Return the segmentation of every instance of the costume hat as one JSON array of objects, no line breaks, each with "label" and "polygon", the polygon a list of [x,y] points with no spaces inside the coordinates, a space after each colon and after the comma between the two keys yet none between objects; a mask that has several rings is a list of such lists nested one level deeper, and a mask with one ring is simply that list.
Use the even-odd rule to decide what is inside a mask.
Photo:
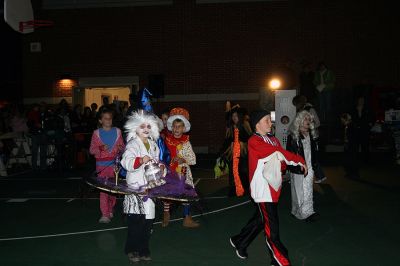
[{"label": "costume hat", "polygon": [[167,121],[167,127],[169,131],[172,131],[172,125],[174,120],[179,119],[183,121],[185,126],[184,134],[185,133],[189,131],[190,131],[191,125],[189,121],[189,113],[186,109],[179,107],[175,108],[173,108],[170,112],[169,117]]}]

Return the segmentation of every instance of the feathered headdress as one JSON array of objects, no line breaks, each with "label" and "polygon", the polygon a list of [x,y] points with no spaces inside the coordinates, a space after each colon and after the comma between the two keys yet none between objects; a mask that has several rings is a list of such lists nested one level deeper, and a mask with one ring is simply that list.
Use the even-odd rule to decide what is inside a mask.
[{"label": "feathered headdress", "polygon": [[126,123],[124,127],[127,134],[127,141],[128,141],[132,138],[136,138],[137,136],[136,131],[139,126],[145,123],[149,124],[151,127],[150,136],[155,142],[159,137],[159,124],[155,116],[152,114],[140,109],[136,112],[134,112],[130,117],[129,115],[128,120]]}]

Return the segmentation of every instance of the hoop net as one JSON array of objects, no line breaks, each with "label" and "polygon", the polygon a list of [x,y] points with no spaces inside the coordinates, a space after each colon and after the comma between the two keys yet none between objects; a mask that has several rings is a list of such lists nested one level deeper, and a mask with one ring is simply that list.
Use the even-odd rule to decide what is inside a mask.
[{"label": "hoop net", "polygon": [[19,31],[22,33],[28,32],[32,32],[33,30],[33,29],[41,27],[47,27],[55,25],[53,21],[45,20],[32,20],[30,21],[23,21],[19,22]]}]

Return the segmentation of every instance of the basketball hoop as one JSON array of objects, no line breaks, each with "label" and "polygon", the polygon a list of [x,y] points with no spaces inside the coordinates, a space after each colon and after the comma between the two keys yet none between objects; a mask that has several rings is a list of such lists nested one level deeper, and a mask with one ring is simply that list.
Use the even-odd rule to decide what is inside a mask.
[{"label": "basketball hoop", "polygon": [[13,29],[18,32],[25,34],[33,32],[35,28],[52,26],[54,24],[53,21],[45,20],[34,20],[34,13],[32,7],[31,0],[4,0],[4,19],[7,24]]},{"label": "basketball hoop", "polygon": [[22,34],[23,33],[26,31],[27,31],[31,32],[33,29],[41,27],[47,27],[52,26],[54,25],[53,21],[45,20],[32,20],[28,21],[23,21],[19,22],[19,30]]}]

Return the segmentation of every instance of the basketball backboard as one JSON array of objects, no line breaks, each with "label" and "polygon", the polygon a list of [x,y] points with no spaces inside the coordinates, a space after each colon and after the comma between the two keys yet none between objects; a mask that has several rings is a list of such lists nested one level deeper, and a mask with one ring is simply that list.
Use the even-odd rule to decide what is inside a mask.
[{"label": "basketball backboard", "polygon": [[4,20],[10,27],[16,31],[24,34],[34,32],[34,29],[38,27],[49,26],[53,25],[53,21],[43,20],[34,20],[34,12],[32,7],[31,0],[4,0]]}]

